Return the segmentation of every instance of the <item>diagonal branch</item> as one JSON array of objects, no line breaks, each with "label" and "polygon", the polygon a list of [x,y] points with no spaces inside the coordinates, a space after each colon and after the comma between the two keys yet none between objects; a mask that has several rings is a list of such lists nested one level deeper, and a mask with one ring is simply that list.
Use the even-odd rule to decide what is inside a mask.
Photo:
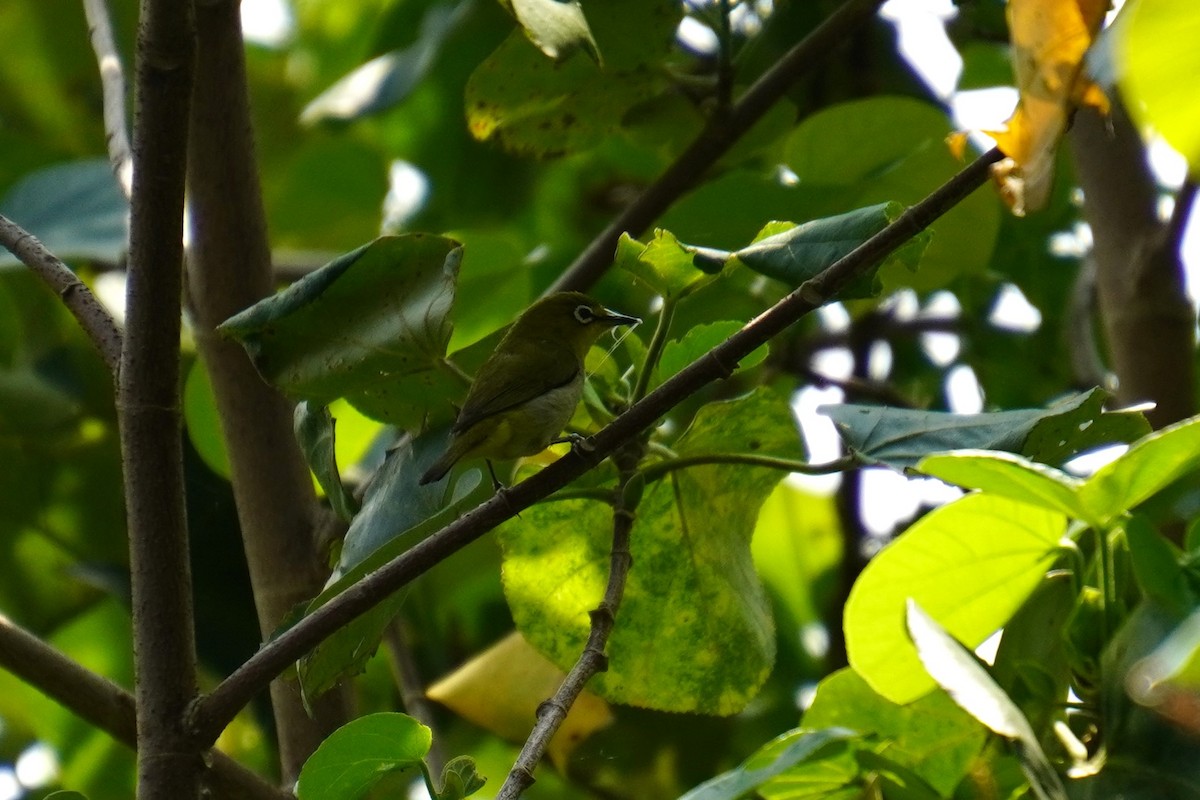
[{"label": "diagonal branch", "polygon": [[28,267],[58,295],[96,347],[115,381],[118,373],[122,346],[122,334],[114,319],[69,267],[45,248],[37,238],[4,216],[0,214],[0,243]]},{"label": "diagonal branch", "polygon": [[90,31],[91,43],[97,59],[103,94],[103,113],[110,164],[125,197],[130,199],[132,192],[133,161],[126,121],[126,85],[122,65],[117,51],[108,10],[105,0],[82,0]]},{"label": "diagonal branch", "polygon": [[639,236],[680,197],[699,181],[704,175],[784,94],[801,75],[821,63],[821,58],[845,39],[848,34],[875,15],[884,0],[849,0],[782,57],[753,84],[725,114],[718,115],[671,165],[606,227],[593,240],[547,291],[587,290],[611,264],[618,240],[623,233]]},{"label": "diagonal branch", "polygon": [[[128,691],[84,667],[22,628],[0,615],[0,666],[89,723],[128,747],[136,747],[135,699]],[[292,796],[279,790],[223,754],[212,751],[210,770],[205,780],[216,796],[233,800],[285,800]]]},{"label": "diagonal branch", "polygon": [[538,500],[544,499],[590,469],[654,423],[671,408],[709,383],[729,377],[743,358],[836,295],[913,236],[920,232],[987,181],[991,165],[1004,156],[995,148],[974,161],[924,200],[904,212],[897,220],[771,307],[721,344],[649,393],[592,438],[588,452],[572,452],[528,479],[495,496],[369,575],[266,645],[210,693],[197,701],[192,710],[192,726],[202,742],[213,741],[238,711],[277,675],[339,628],[370,609],[406,583]]}]

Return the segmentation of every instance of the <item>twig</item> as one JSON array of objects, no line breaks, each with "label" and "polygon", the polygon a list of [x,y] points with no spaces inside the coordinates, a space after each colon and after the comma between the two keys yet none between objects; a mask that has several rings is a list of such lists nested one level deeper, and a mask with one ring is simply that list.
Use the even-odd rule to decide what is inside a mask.
[{"label": "twig", "polygon": [[633,475],[638,459],[626,452],[622,456],[620,488],[617,493],[617,505],[613,510],[613,536],[610,557],[610,570],[604,594],[598,606],[590,612],[591,624],[588,640],[580,656],[551,699],[542,703],[537,712],[537,721],[497,796],[497,800],[515,800],[535,781],[534,770],[586,684],[592,677],[608,668],[608,658],[605,651],[623,596],[628,575],[633,562],[630,550],[630,536],[635,518],[635,510],[626,506],[623,489]]},{"label": "twig", "polygon": [[809,475],[824,475],[847,470],[862,465],[860,461],[852,455],[821,464],[814,464],[794,459],[779,458],[745,453],[709,453],[674,458],[649,465],[641,471],[647,483],[658,480],[672,472],[697,466],[723,464],[733,464],[766,468]]},{"label": "twig", "polygon": [[616,245],[622,233],[639,236],[677,199],[703,177],[707,170],[781,98],[795,80],[821,62],[821,57],[833,49],[852,31],[874,15],[884,0],[848,0],[761,76],[724,115],[718,115],[661,176],[650,185],[604,229],[600,232],[559,278],[548,291],[587,290],[611,264]]},{"label": "twig", "polygon": [[[130,748],[136,745],[135,703],[132,695],[123,688],[86,668],[0,614],[0,666],[84,720]],[[238,800],[283,800],[290,797],[220,752],[211,752],[212,765],[205,780],[218,796]]]},{"label": "twig", "polygon": [[267,644],[193,707],[193,723],[202,741],[213,741],[233,716],[279,673],[338,629],[388,597],[392,592],[531,504],[566,486],[654,423],[671,408],[709,383],[731,376],[738,361],[831,298],[986,182],[991,165],[1004,157],[996,148],[977,159],[928,197],[902,214],[896,221],[775,304],[714,349],[673,376],[591,438],[591,448],[577,448],[532,477],[496,495],[366,577]]},{"label": "twig", "polygon": [[915,403],[889,384],[853,376],[841,379],[825,375],[809,367],[803,367],[802,372],[815,385],[820,388],[834,387],[840,389],[848,395],[854,395],[871,399],[890,406],[912,409],[918,407]]},{"label": "twig", "polygon": [[[399,691],[404,711],[431,729],[435,730],[433,709],[426,696],[422,679],[409,642],[407,626],[401,618],[396,618],[384,630],[384,642],[388,650],[394,679]],[[441,775],[446,760],[441,746],[440,737],[435,734],[425,761],[432,775]]]},{"label": "twig", "polygon": [[122,334],[114,319],[70,268],[45,248],[37,238],[4,216],[0,214],[0,243],[57,293],[101,355],[115,382],[118,374],[122,347]]},{"label": "twig", "polygon": [[104,0],[82,0],[90,31],[92,46],[97,58],[103,93],[103,113],[109,157],[113,172],[124,195],[128,200],[132,195],[133,163],[126,121],[126,87],[122,65],[116,47],[107,6]]},{"label": "twig", "polygon": [[192,4],[166,0],[142,0],[136,64],[136,116],[134,124],[134,167],[127,291],[127,333],[121,359],[117,398],[130,543],[138,737],[137,770],[139,798],[196,798],[204,766],[201,748],[180,723],[198,691],[191,578],[185,510],[180,402],[180,349],[185,173],[194,48]]}]

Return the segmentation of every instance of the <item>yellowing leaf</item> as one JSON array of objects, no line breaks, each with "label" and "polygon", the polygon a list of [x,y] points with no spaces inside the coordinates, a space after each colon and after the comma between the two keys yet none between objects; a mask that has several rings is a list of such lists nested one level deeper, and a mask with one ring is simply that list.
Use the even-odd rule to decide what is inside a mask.
[{"label": "yellowing leaf", "polygon": [[1020,216],[1044,206],[1051,188],[1057,145],[1076,106],[1084,102],[1107,112],[1107,101],[1100,90],[1083,75],[1083,59],[1099,31],[1110,0],[1010,0],[1007,9],[1014,71],[1020,96],[1017,108],[1002,131],[987,131],[1007,157],[993,167],[993,175],[999,186],[1002,197],[1014,214]]},{"label": "yellowing leaf", "polygon": [[[510,741],[523,742],[536,720],[537,707],[553,695],[565,676],[557,667],[531,647],[521,634],[515,631],[427,689],[428,696],[478,725]],[[613,715],[608,704],[586,688],[572,706],[565,720],[551,742],[548,751],[554,764],[562,769],[573,750],[591,734],[612,723]]]}]

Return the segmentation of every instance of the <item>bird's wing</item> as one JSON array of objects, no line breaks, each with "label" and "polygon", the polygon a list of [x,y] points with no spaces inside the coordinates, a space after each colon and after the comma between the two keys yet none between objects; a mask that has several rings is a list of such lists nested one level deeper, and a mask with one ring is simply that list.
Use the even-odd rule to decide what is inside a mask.
[{"label": "bird's wing", "polygon": [[512,361],[515,355],[507,353],[496,353],[479,370],[457,419],[452,427],[453,433],[464,431],[483,419],[501,413],[567,384],[573,381],[581,368],[574,359],[562,359],[531,376],[527,369],[513,368]]}]

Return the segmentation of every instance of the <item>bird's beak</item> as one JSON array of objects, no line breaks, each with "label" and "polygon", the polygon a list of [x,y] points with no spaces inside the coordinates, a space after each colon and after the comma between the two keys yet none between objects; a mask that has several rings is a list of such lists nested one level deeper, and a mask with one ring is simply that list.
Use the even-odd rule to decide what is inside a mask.
[{"label": "bird's beak", "polygon": [[628,325],[635,326],[643,322],[640,318],[615,312],[610,309],[604,308],[604,315],[596,318],[597,321],[610,326]]}]

